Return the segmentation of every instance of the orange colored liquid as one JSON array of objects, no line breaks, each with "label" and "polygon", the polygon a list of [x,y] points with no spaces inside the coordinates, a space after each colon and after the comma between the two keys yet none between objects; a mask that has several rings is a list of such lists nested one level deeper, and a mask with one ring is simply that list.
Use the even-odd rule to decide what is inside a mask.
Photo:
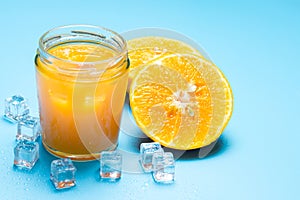
[{"label": "orange colored liquid", "polygon": [[[126,91],[128,76],[127,70],[125,66],[122,73],[114,78],[110,75],[112,70],[108,70],[98,75],[98,78],[80,77],[82,75],[71,76],[64,74],[63,70],[69,70],[71,67],[80,70],[90,67],[92,62],[96,62],[106,60],[114,57],[117,54],[112,50],[100,45],[88,44],[63,44],[47,50],[49,54],[61,59],[51,63],[43,62],[41,58],[37,57],[36,61],[37,73],[37,81],[40,110],[40,115],[42,130],[42,138],[45,148],[51,153],[60,157],[68,157],[74,160],[92,160],[99,157],[101,151],[106,150],[111,150],[116,148],[118,141],[120,122]],[[74,63],[63,62],[66,60],[80,62],[82,64]],[[128,65],[126,62],[120,65]],[[115,67],[120,66],[118,62]],[[60,68],[58,71],[56,65]],[[115,68],[112,65],[110,69]]]}]

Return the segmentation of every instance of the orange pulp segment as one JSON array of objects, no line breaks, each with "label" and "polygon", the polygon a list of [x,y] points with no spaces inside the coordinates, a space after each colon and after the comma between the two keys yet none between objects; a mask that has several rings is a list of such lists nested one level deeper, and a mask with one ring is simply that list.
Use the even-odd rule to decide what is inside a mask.
[{"label": "orange pulp segment", "polygon": [[140,69],[152,62],[164,56],[176,53],[197,55],[198,56],[203,57],[198,50],[180,41],[163,37],[153,36],[144,37],[132,39],[127,42],[128,46],[128,54],[130,61],[130,65],[129,82],[127,91],[129,92],[130,85],[133,78],[137,73]]}]

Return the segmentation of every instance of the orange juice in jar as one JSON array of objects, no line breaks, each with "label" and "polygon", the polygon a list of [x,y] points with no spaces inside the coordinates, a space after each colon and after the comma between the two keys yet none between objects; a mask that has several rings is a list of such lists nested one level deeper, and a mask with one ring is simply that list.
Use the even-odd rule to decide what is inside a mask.
[{"label": "orange juice in jar", "polygon": [[45,33],[40,39],[35,62],[40,115],[42,130],[42,141],[45,148],[54,155],[60,157],[66,157],[76,160],[93,160],[99,158],[101,151],[115,149],[118,143],[118,138],[121,118],[125,97],[128,78],[128,70],[129,64],[126,43],[120,35],[110,30],[100,27],[85,25],[72,25],[53,29]]}]

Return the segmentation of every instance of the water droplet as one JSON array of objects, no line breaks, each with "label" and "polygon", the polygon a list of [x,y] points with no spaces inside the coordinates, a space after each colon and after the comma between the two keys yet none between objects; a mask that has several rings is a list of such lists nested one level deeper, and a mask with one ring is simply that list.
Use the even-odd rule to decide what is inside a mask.
[{"label": "water droplet", "polygon": [[187,91],[190,92],[195,92],[197,88],[197,86],[193,84],[190,84],[189,82]]},{"label": "water droplet", "polygon": [[148,188],[149,184],[148,182],[145,182],[142,187],[142,190],[146,190]]}]

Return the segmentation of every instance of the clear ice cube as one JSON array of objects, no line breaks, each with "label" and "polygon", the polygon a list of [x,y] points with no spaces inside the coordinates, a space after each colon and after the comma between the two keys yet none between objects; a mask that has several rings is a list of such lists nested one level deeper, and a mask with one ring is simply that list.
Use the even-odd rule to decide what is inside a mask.
[{"label": "clear ice cube", "polygon": [[146,172],[151,172],[152,170],[152,158],[154,153],[157,152],[164,152],[163,148],[161,147],[160,143],[156,142],[153,142],[149,143],[141,143],[140,146],[140,163],[145,173]]},{"label": "clear ice cube", "polygon": [[100,164],[100,177],[102,180],[109,181],[116,181],[120,179],[121,178],[122,164],[122,156],[119,152],[115,151],[104,151],[101,153]]},{"label": "clear ice cube", "polygon": [[27,116],[23,118],[18,122],[16,139],[17,141],[22,140],[36,141],[38,137],[39,137],[41,133],[41,129],[40,122],[39,118],[34,117],[30,116]]},{"label": "clear ice cube", "polygon": [[5,119],[13,123],[15,123],[19,121],[21,119],[29,114],[29,107],[28,107],[26,99],[20,95],[14,95],[14,96],[6,98],[5,101],[5,106],[4,119]]},{"label": "clear ice cube", "polygon": [[156,183],[157,182],[158,183],[169,184],[174,182],[175,170],[175,163],[173,155],[171,152],[164,152],[166,153],[161,152],[158,152],[154,153],[152,162],[153,166],[153,170],[152,175]]},{"label": "clear ice cube", "polygon": [[36,142],[25,141],[27,140],[18,142],[14,149],[14,165],[19,168],[32,169],[32,168],[35,164],[39,158],[39,144]]},{"label": "clear ice cube", "polygon": [[76,168],[73,164],[71,160],[67,158],[63,158],[65,159],[61,159],[53,160],[51,163],[51,168],[50,179],[57,190],[63,189],[70,188],[76,185],[75,172],[76,174]]}]

